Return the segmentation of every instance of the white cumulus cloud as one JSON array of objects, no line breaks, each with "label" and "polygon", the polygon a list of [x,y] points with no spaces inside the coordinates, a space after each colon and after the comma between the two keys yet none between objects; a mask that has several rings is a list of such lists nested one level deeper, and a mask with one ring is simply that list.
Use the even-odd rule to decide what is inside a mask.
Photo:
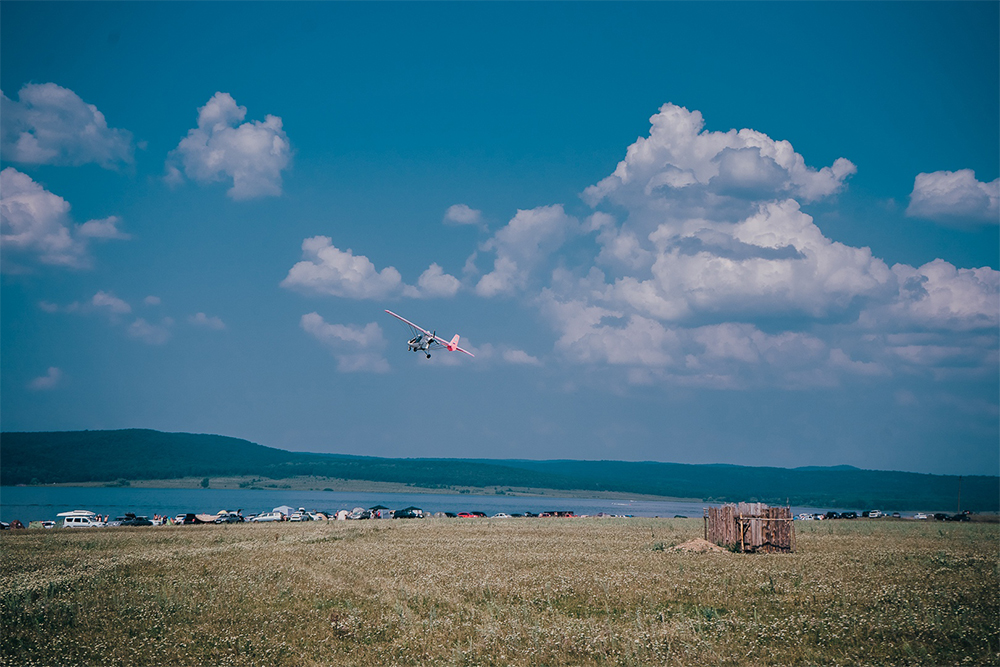
[{"label": "white cumulus cloud", "polygon": [[88,268],[92,262],[89,252],[90,240],[124,239],[129,237],[118,230],[119,219],[114,216],[100,220],[93,220],[80,225],[75,224],[70,217],[70,205],[65,199],[46,190],[27,175],[9,167],[0,172],[0,239],[5,255],[51,265],[75,268]]},{"label": "white cumulus cloud", "polygon": [[855,359],[842,349],[834,348],[820,336],[798,331],[766,332],[751,323],[733,322],[691,327],[666,323],[650,317],[593,306],[585,300],[562,299],[547,289],[539,302],[543,312],[559,335],[555,349],[573,362],[592,367],[604,365],[625,369],[627,381],[636,385],[666,380],[679,385],[734,389],[765,385],[777,385],[791,388],[835,385],[842,377],[886,375],[889,371],[882,363]]},{"label": "white cumulus cloud", "polygon": [[476,286],[476,291],[480,296],[489,297],[501,295],[510,295],[526,287],[530,273],[545,259],[555,251],[572,235],[579,231],[580,225],[576,219],[566,214],[562,205],[551,205],[528,210],[519,210],[511,220],[483,245],[482,250],[495,252],[493,270],[482,276]]},{"label": "white cumulus cloud", "polygon": [[93,297],[91,302],[94,307],[101,309],[105,309],[114,314],[123,314],[131,312],[131,306],[126,302],[110,293],[102,291],[98,291]]},{"label": "white cumulus cloud", "polygon": [[197,127],[190,130],[168,159],[166,179],[170,184],[182,181],[182,174],[192,180],[204,183],[215,182],[233,182],[227,193],[232,199],[243,200],[265,196],[276,196],[282,193],[282,172],[290,165],[291,147],[280,117],[268,114],[263,121],[242,122],[246,116],[246,108],[238,105],[229,93],[218,92],[199,110]]},{"label": "white cumulus cloud", "polygon": [[62,371],[57,367],[49,367],[47,371],[46,375],[35,378],[28,384],[29,388],[36,391],[41,391],[54,389],[60,383],[63,376]]},{"label": "white cumulus cloud", "polygon": [[395,267],[387,267],[379,272],[369,259],[362,255],[355,256],[351,249],[343,251],[333,245],[331,237],[317,236],[303,240],[302,246],[303,260],[295,264],[281,283],[283,287],[309,292],[356,299],[373,299],[382,298],[402,291],[402,279]]},{"label": "white cumulus cloud", "polygon": [[161,345],[166,343],[171,337],[171,328],[174,321],[170,318],[165,318],[158,324],[149,322],[143,318],[138,318],[127,328],[127,334],[131,337],[150,345]]},{"label": "white cumulus cloud", "polygon": [[[705,132],[701,113],[666,104],[653,118],[650,134],[633,143],[613,174],[583,192],[584,200],[596,209],[579,228],[595,243],[592,265],[580,253],[581,246],[566,233],[530,238],[528,220],[506,226],[481,250],[497,252],[493,270],[476,286],[479,296],[523,292],[554,330],[556,351],[579,365],[618,367],[629,383],[670,382],[684,385],[735,388],[764,385],[800,387],[833,386],[847,378],[870,382],[897,373],[929,373],[936,377],[981,376],[997,369],[997,328],[1000,324],[1000,273],[990,268],[962,269],[940,259],[920,267],[888,264],[865,247],[853,247],[827,237],[800,204],[837,193],[856,168],[843,157],[828,167],[814,169],[787,143],[748,129],[725,132]],[[525,276],[548,266],[551,282],[533,297]],[[954,179],[975,199],[984,191],[969,172]],[[892,335],[916,332],[928,337],[917,341],[889,342]],[[993,206],[980,197],[977,210]]]},{"label": "white cumulus cloud", "polygon": [[446,224],[465,225],[473,225],[482,226],[482,215],[480,210],[473,209],[465,204],[456,204],[449,207],[446,211],[443,219]]},{"label": "white cumulus cloud", "polygon": [[118,216],[110,216],[106,218],[98,220],[91,220],[80,225],[77,231],[79,236],[83,238],[128,240],[132,237],[117,228],[121,221]]},{"label": "white cumulus cloud", "polygon": [[405,284],[398,270],[391,266],[378,270],[366,256],[354,254],[351,249],[341,250],[333,245],[331,237],[315,236],[304,240],[302,244],[303,260],[293,266],[280,286],[308,293],[356,299],[378,299],[395,296],[417,298],[450,297],[456,294],[460,286],[458,279],[444,272],[435,262],[420,276],[416,286]]},{"label": "white cumulus cloud", "polygon": [[910,196],[910,203],[906,211],[907,216],[924,218],[954,224],[1000,224],[1000,178],[988,183],[978,181],[973,170],[963,169],[954,172],[944,171],[918,174],[915,179],[913,190]]},{"label": "white cumulus cloud", "polygon": [[423,298],[440,297],[452,297],[457,293],[460,287],[460,281],[455,277],[445,273],[439,265],[432,263],[430,267],[418,277],[417,288],[411,295]]},{"label": "white cumulus cloud", "polygon": [[1000,272],[987,267],[972,269],[960,269],[940,258],[918,267],[899,264],[892,266],[898,288],[891,299],[873,304],[862,313],[862,322],[873,328],[893,327],[898,328],[960,331],[995,330],[1000,326]]},{"label": "white cumulus cloud", "polygon": [[651,129],[648,137],[640,137],[630,146],[613,174],[585,191],[585,198],[592,206],[605,199],[634,206],[641,203],[653,207],[683,203],[694,193],[684,191],[691,189],[698,191],[700,201],[710,200],[711,195],[726,195],[755,201],[789,197],[808,202],[834,194],[842,188],[847,177],[856,172],[856,166],[842,157],[831,165],[818,170],[806,165],[804,158],[786,141],[773,139],[752,129],[730,130],[726,132],[705,131],[702,113],[666,103],[651,119]]},{"label": "white cumulus cloud", "polygon": [[199,312],[188,318],[189,323],[195,326],[215,330],[224,330],[226,327],[225,323],[218,317],[214,316],[207,316],[204,312]]},{"label": "white cumulus cloud", "polygon": [[646,281],[630,275],[619,279],[612,290],[613,296],[639,310],[661,319],[681,320],[700,313],[739,314],[800,313],[816,317],[845,312],[860,298],[877,296],[893,289],[894,278],[890,269],[867,248],[853,248],[826,238],[808,215],[802,212],[794,199],[761,205],[756,213],[736,223],[693,222],[678,234],[666,224],[649,236],[655,247],[651,275]]},{"label": "white cumulus cloud", "polygon": [[113,168],[122,163],[132,164],[134,151],[131,132],[121,129],[109,128],[105,117],[94,105],[85,103],[75,92],[53,83],[26,84],[20,91],[16,102],[0,94],[0,152],[4,160],[33,164],[78,165],[94,162],[105,168]]},{"label": "white cumulus cloud", "polygon": [[542,362],[537,358],[520,349],[505,349],[502,353],[502,357],[506,362],[517,365],[525,365],[540,366]]},{"label": "white cumulus cloud", "polygon": [[339,372],[369,372],[384,373],[390,370],[388,362],[382,355],[385,343],[381,328],[377,323],[371,322],[364,326],[327,323],[318,313],[314,312],[301,316],[300,325],[303,330],[331,349],[337,361]]}]

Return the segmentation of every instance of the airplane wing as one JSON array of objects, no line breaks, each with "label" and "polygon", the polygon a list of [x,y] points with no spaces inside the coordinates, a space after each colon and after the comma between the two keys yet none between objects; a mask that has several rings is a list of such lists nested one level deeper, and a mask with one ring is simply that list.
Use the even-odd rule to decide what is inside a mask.
[{"label": "airplane wing", "polygon": [[416,330],[421,332],[429,336],[434,336],[431,332],[424,329],[406,319],[391,311],[385,309],[385,312],[398,319],[402,321]]}]

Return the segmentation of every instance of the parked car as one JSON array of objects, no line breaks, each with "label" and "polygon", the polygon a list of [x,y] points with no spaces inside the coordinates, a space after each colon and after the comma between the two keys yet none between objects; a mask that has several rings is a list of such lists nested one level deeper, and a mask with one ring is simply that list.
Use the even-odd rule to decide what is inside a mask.
[{"label": "parked car", "polygon": [[250,521],[253,522],[279,522],[284,520],[284,516],[279,512],[264,512],[253,517]]},{"label": "parked car", "polygon": [[214,523],[219,524],[239,523],[244,521],[244,518],[237,512],[221,512],[214,521]]},{"label": "parked car", "polygon": [[63,527],[74,528],[102,527],[105,525],[95,513],[84,510],[75,510],[61,513],[57,515],[62,521]]},{"label": "parked car", "polygon": [[499,513],[494,514],[492,518],[499,518],[503,519],[508,518],[512,518],[508,514],[501,512],[497,512]]},{"label": "parked car", "polygon": [[833,511],[828,511],[825,516],[826,519],[840,519],[841,517],[840,513]]},{"label": "parked car", "polygon": [[312,515],[307,512],[303,511],[297,511],[290,516],[289,519],[290,522],[297,522],[314,521]]},{"label": "parked car", "polygon": [[841,518],[844,519],[856,519],[858,516],[857,512],[851,511],[847,512],[845,512],[841,513]]},{"label": "parked car", "polygon": [[879,518],[883,516],[882,512],[879,510],[871,510],[868,514],[869,518]]},{"label": "parked car", "polygon": [[928,517],[925,513],[919,512],[912,517],[916,520],[926,520],[929,518]]},{"label": "parked car", "polygon": [[127,515],[125,519],[120,522],[119,525],[125,527],[152,526],[153,522],[147,517],[143,516]]},{"label": "parked car", "polygon": [[472,513],[468,512],[461,512],[457,514],[458,518],[473,518],[474,516]]}]

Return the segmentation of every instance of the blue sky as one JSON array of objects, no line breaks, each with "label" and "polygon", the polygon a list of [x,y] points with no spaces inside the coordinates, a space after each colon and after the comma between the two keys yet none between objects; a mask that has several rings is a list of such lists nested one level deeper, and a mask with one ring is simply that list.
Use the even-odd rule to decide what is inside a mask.
[{"label": "blue sky", "polygon": [[[997,474],[1000,463],[1000,274],[998,226],[1000,84],[997,3],[82,3],[3,3],[0,30],[2,253],[0,260],[0,418],[4,430],[147,428],[231,435],[286,449],[391,456],[614,459],[785,466],[836,465],[960,474]],[[463,342],[477,357],[438,352],[429,360],[406,351],[407,329],[382,312],[386,308]]]}]

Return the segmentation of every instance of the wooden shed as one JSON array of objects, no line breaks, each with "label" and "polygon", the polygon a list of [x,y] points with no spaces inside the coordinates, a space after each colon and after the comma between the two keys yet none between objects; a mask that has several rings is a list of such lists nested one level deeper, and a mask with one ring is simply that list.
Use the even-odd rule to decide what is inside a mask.
[{"label": "wooden shed", "polygon": [[794,525],[789,507],[770,507],[762,503],[741,503],[735,504],[727,504],[720,507],[709,507],[704,509],[704,531],[706,540],[733,550],[744,552],[786,553],[794,551],[795,545]]}]

